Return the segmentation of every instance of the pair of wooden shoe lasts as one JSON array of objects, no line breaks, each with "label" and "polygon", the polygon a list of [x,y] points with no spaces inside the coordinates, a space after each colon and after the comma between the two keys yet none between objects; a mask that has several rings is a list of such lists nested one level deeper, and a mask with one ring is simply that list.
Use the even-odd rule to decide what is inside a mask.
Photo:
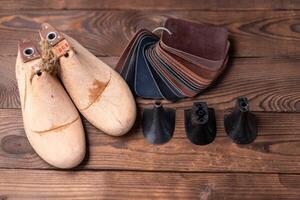
[{"label": "pair of wooden shoe lasts", "polygon": [[136,116],[136,105],[132,94],[126,83],[119,74],[92,54],[72,38],[58,31],[48,24],[42,24],[40,31],[40,36],[42,40],[46,40],[49,46],[51,54],[57,59],[59,65],[59,69],[57,74],[61,81],[45,67],[45,63],[33,42],[27,41],[20,42],[18,49],[18,54],[16,64],[16,75],[18,83],[24,126],[26,134],[30,143],[38,155],[47,162],[52,165],[59,168],[71,168],[78,165],[84,158],[86,150],[85,135],[81,119],[78,111],[93,125],[108,135],[116,136],[120,136],[128,132],[134,124]]},{"label": "pair of wooden shoe lasts", "polygon": [[[184,110],[184,121],[187,138],[194,144],[199,145],[206,145],[214,141],[216,134],[216,123],[215,112],[213,108],[209,108],[205,102],[195,102],[191,109]],[[162,144],[167,142],[172,138],[175,127],[175,116],[176,112],[175,109],[165,108],[157,101],[152,109],[146,108],[143,112],[142,126],[144,136],[149,143],[154,144]],[[227,134],[236,144],[248,144],[254,141],[257,135],[256,116],[249,111],[249,106],[247,98],[238,98],[237,100],[235,109],[228,115],[224,115],[224,126]]]}]

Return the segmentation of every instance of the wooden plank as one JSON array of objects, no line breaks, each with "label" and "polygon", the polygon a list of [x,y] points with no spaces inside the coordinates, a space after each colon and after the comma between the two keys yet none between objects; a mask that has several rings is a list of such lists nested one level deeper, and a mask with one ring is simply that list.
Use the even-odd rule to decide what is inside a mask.
[{"label": "wooden plank", "polygon": [[121,11],[117,10],[109,11],[67,11],[3,11],[0,15],[0,35],[1,39],[0,44],[0,55],[16,55],[16,46],[18,41],[23,38],[34,39],[38,39],[38,30],[42,22],[48,22],[55,26],[60,30],[68,33],[76,39],[96,55],[103,56],[119,56],[129,40],[137,30],[144,27],[151,30],[162,25],[166,18],[173,17],[209,24],[225,26],[229,29],[232,46],[231,56],[236,57],[288,57],[294,56],[296,57],[300,55],[299,24],[300,11],[230,11],[226,12],[212,11]]},{"label": "wooden plank", "polygon": [[[300,60],[296,59],[270,59],[245,58],[241,59],[235,59],[228,65],[228,69],[224,74],[224,76],[217,81],[215,85],[208,89],[197,97],[185,99],[171,105],[172,107],[181,108],[191,107],[194,101],[205,101],[216,109],[221,110],[231,109],[235,104],[236,97],[242,96],[249,97],[251,109],[255,111],[295,112],[300,111],[300,92],[299,88],[300,82],[300,67],[299,69]],[[20,108],[17,85],[14,71],[15,57],[0,57],[0,108]],[[103,57],[102,60],[114,68],[118,58],[114,57]],[[154,102],[150,100],[137,99],[140,108],[141,107]]]},{"label": "wooden plank", "polygon": [[[117,138],[105,135],[84,120],[85,129],[87,134],[88,154],[84,162],[76,169],[103,169],[136,170],[187,171],[201,172],[205,171],[214,172],[224,171],[235,172],[259,172],[300,173],[300,127],[299,122],[300,118],[300,114],[276,113],[257,113],[259,125],[259,135],[254,143],[247,145],[236,145],[226,136],[223,126],[223,112],[217,112],[217,127],[218,131],[216,140],[212,144],[205,146],[197,146],[190,143],[185,135],[182,109],[177,109],[176,126],[174,137],[171,141],[164,145],[157,146],[148,144],[143,138],[140,123],[140,115],[138,118],[135,128],[126,136]],[[23,129],[21,113],[19,109],[0,109],[0,168],[15,168],[46,169],[51,168],[35,154],[27,140]]]},{"label": "wooden plank", "polygon": [[242,2],[238,0],[229,0],[225,1],[211,0],[163,0],[165,1],[157,0],[138,0],[140,1],[132,0],[123,1],[121,0],[75,0],[7,0],[2,0],[0,7],[0,9],[22,10],[27,9],[77,9],[118,9],[141,10],[149,9],[162,10],[258,10],[289,9],[299,9],[300,5],[299,1],[291,0],[243,0]]},{"label": "wooden plank", "polygon": [[44,170],[40,171],[32,170],[0,170],[1,175],[0,180],[0,192],[2,199],[73,199],[171,199],[195,199],[199,200],[214,199],[221,199],[240,200],[242,198],[246,200],[259,199],[269,200],[278,199],[300,199],[300,175],[278,174],[261,174],[227,173],[223,174],[209,173],[162,173],[140,172],[123,172],[75,171],[52,171]]}]

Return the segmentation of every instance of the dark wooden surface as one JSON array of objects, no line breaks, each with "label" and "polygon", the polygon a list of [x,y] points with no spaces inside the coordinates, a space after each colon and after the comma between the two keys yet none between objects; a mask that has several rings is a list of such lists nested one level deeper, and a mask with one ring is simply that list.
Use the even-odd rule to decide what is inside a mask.
[{"label": "dark wooden surface", "polygon": [[[177,0],[103,0],[99,1],[93,0],[31,0],[27,1],[3,0],[0,4],[0,199],[202,199],[300,199],[300,28],[300,2],[295,0],[230,0],[226,1],[192,0],[183,1]],[[228,69],[223,76],[209,89],[194,99],[186,99],[167,105],[177,109],[176,128],[174,138],[167,144],[160,146],[148,145],[142,136],[140,124],[140,115],[134,128],[127,136],[116,138],[105,135],[84,120],[88,141],[88,154],[82,164],[73,170],[56,170],[40,159],[34,152],[28,142],[24,133],[14,69],[17,44],[18,40],[25,38],[38,40],[37,30],[42,22],[48,22],[71,35],[97,56],[112,67],[116,64],[118,57],[134,32],[142,27],[152,29],[162,24],[167,17],[176,17],[195,21],[201,23],[226,26],[229,30],[232,44]],[[191,106],[197,100],[205,101],[216,110],[218,132],[216,140],[211,144],[204,147],[193,145],[186,139],[183,122],[183,110]],[[240,96],[246,96],[250,101],[250,109],[257,113],[259,134],[254,143],[247,145],[235,145],[225,134],[223,124],[223,115],[234,106],[235,99]],[[137,99],[139,109],[150,106],[153,101]]]}]

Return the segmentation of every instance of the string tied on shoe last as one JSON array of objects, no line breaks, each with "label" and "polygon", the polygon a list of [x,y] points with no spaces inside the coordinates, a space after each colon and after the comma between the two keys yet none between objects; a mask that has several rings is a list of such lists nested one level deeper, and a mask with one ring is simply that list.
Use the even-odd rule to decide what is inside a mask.
[{"label": "string tied on shoe last", "polygon": [[47,41],[48,40],[41,40],[39,44],[40,46],[41,52],[42,64],[32,75],[30,79],[31,80],[36,75],[40,76],[43,72],[46,72],[54,76],[55,75],[57,74],[59,66],[59,59],[55,56],[51,50],[51,48]]},{"label": "string tied on shoe last", "polygon": [[59,65],[59,59],[55,56],[51,50],[51,48],[47,41],[48,40],[42,40],[40,41],[41,55],[43,63],[43,68],[42,70],[51,74],[52,75],[56,75],[58,71]]}]

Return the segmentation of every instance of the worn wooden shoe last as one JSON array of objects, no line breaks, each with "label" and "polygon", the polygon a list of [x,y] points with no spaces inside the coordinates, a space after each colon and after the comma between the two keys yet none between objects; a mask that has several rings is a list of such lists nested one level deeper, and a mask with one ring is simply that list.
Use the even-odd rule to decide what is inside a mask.
[{"label": "worn wooden shoe last", "polygon": [[107,134],[114,136],[119,136],[128,132],[134,124],[136,116],[136,107],[134,98],[128,86],[121,76],[106,64],[100,60],[72,38],[58,31],[48,24],[43,24],[40,33],[41,38],[47,40],[55,56],[59,58],[60,66],[60,71],[59,76],[66,89],[76,106],[83,116],[96,127]]},{"label": "worn wooden shoe last", "polygon": [[43,72],[40,71],[43,65],[42,60],[37,49],[31,41],[24,41],[19,44],[18,50],[18,54],[16,62],[16,76],[19,89],[22,112],[25,131],[30,143],[38,155],[47,162],[52,165],[59,168],[71,168],[77,166],[83,160],[86,151],[84,130],[82,124],[79,114],[70,98],[57,78],[45,71]]}]

